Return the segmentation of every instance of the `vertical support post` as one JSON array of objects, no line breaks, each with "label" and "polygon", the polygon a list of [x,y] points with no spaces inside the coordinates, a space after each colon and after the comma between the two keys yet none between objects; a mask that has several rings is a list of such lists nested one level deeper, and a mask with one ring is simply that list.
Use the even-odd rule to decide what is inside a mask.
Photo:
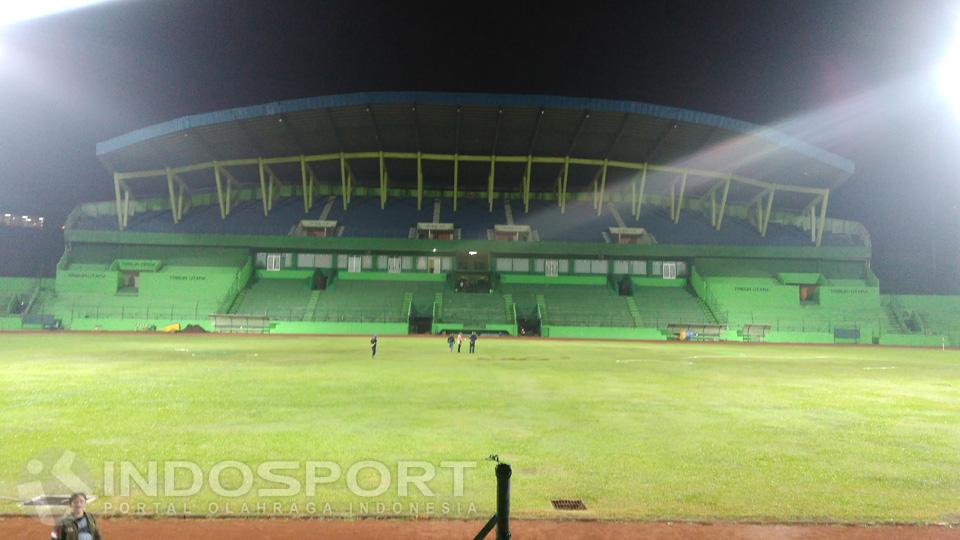
[{"label": "vertical support post", "polygon": [[566,156],[564,161],[563,172],[562,186],[561,193],[561,213],[565,213],[566,200],[568,184],[569,174],[569,169],[570,157]]},{"label": "vertical support post", "polygon": [[509,529],[510,507],[510,479],[512,475],[512,470],[509,464],[503,463],[499,463],[496,467],[495,471],[497,479],[497,511],[496,515],[497,521],[496,540],[510,540],[511,534]]},{"label": "vertical support post", "polygon": [[130,199],[130,189],[124,189],[123,219],[123,228],[126,228],[127,224],[128,217],[130,213],[129,209]]},{"label": "vertical support post", "polygon": [[275,197],[274,192],[274,188],[276,181],[276,177],[271,171],[269,176],[268,191],[268,199],[267,204],[268,210],[272,210],[272,205],[274,201]]},{"label": "vertical support post", "polygon": [[680,181],[680,185],[677,203],[674,218],[674,224],[678,223],[682,207],[685,192],[685,188],[687,181],[688,174],[688,170],[685,169],[683,173]]},{"label": "vertical support post", "polygon": [[315,192],[315,176],[314,172],[310,169],[308,182],[309,184],[309,207],[312,209]]},{"label": "vertical support post", "polygon": [[379,151],[379,161],[380,191],[380,195],[381,209],[385,208],[386,198],[386,171],[383,153],[383,151]]},{"label": "vertical support post", "polygon": [[218,162],[214,160],[214,175],[221,219],[225,219],[226,215],[225,204],[223,193],[221,173],[220,167]]},{"label": "vertical support post", "polygon": [[181,220],[184,212],[186,190],[184,184],[179,184],[178,187],[178,207],[177,216],[178,222]]},{"label": "vertical support post", "polygon": [[454,154],[454,164],[453,187],[453,210],[456,211],[458,204],[458,180],[459,158],[458,154]]},{"label": "vertical support post", "polygon": [[166,168],[166,172],[168,191],[170,202],[171,211],[173,219],[174,224],[178,222],[176,207],[176,201],[174,189],[174,177],[173,173],[169,167]]},{"label": "vertical support post", "polygon": [[419,150],[417,153],[417,209],[420,210],[422,206],[423,188],[423,184],[422,161],[421,153]]},{"label": "vertical support post", "polygon": [[677,181],[675,179],[670,186],[670,215],[672,221],[676,212],[676,185]]},{"label": "vertical support post", "polygon": [[597,216],[601,215],[603,207],[606,180],[608,168],[608,162],[605,158],[601,173],[600,182],[599,199],[597,209]]},{"label": "vertical support post", "polygon": [[494,181],[495,175],[495,157],[491,155],[490,162],[490,171],[488,181],[488,203],[489,211],[492,212],[493,210]]},{"label": "vertical support post", "polygon": [[761,236],[765,237],[767,230],[768,224],[771,216],[772,210],[772,206],[775,193],[776,190],[774,186],[770,191],[767,202],[766,210],[762,227]]},{"label": "vertical support post", "polygon": [[346,210],[348,206],[347,179],[346,181],[346,167],[345,158],[343,152],[341,152],[339,161],[340,161],[341,190],[342,196],[342,202],[344,210]]},{"label": "vertical support post", "polygon": [[119,173],[114,172],[114,177],[115,193],[116,201],[116,209],[118,224],[118,229],[123,230],[124,226],[123,217],[121,214],[121,201],[120,186]]},{"label": "vertical support post", "polygon": [[727,177],[724,187],[723,193],[721,199],[719,214],[717,217],[717,221],[715,226],[718,231],[720,230],[725,212],[725,208],[728,197],[729,190],[732,178],[732,175]]},{"label": "vertical support post", "polygon": [[821,208],[819,223],[817,233],[817,237],[816,244],[818,247],[821,245],[823,232],[825,225],[825,220],[828,203],[829,194],[829,190],[824,192]]},{"label": "vertical support post", "polygon": [[811,239],[811,243],[816,243],[817,234],[816,236],[817,226],[816,211],[815,204],[810,204],[808,208],[809,208],[810,226]]},{"label": "vertical support post", "polygon": [[532,155],[528,155],[526,172],[525,181],[523,185],[523,192],[524,212],[527,213],[529,212],[529,202],[530,190],[532,178]]},{"label": "vertical support post", "polygon": [[562,206],[561,194],[562,174],[562,168],[556,179],[556,188],[555,186],[556,193],[556,197],[558,208]]},{"label": "vertical support post", "polygon": [[267,194],[265,173],[263,159],[261,156],[258,160],[258,169],[259,175],[261,196],[263,207],[263,211],[265,216],[267,216],[269,211],[267,198]]},{"label": "vertical support post", "polygon": [[642,171],[640,188],[638,196],[636,208],[635,213],[635,219],[639,219],[641,213],[641,209],[645,191],[645,187],[647,179],[648,164],[645,162]]},{"label": "vertical support post", "polygon": [[308,189],[307,169],[306,164],[305,158],[302,154],[300,157],[301,180],[302,186],[302,191],[304,206],[304,212],[307,213],[310,209],[310,205]]}]

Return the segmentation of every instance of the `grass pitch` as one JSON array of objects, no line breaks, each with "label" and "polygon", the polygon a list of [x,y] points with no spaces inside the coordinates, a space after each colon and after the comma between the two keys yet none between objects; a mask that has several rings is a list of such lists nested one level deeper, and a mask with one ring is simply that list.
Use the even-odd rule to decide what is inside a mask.
[{"label": "grass pitch", "polygon": [[[15,497],[29,461],[51,447],[74,450],[101,483],[105,462],[131,461],[146,473],[148,462],[159,462],[161,487],[165,461],[194,461],[207,473],[215,463],[229,459],[252,465],[279,459],[300,465],[283,473],[303,479],[305,460],[334,461],[346,469],[358,460],[377,460],[389,466],[394,481],[383,495],[365,499],[350,492],[344,479],[318,487],[315,496],[222,498],[206,484],[186,500],[165,495],[104,496],[92,506],[95,511],[117,511],[121,503],[145,503],[146,513],[187,512],[243,513],[243,503],[257,513],[303,513],[310,502],[339,515],[377,514],[381,503],[387,515],[421,513],[437,517],[488,517],[494,510],[495,484],[490,463],[466,471],[463,497],[452,496],[452,475],[443,468],[429,484],[435,495],[397,493],[397,461],[478,461],[494,452],[514,466],[512,512],[524,517],[556,517],[550,498],[583,498],[589,511],[573,515],[604,518],[875,522],[960,522],[960,352],[911,349],[713,345],[506,339],[480,339],[477,355],[448,353],[444,338],[382,338],[376,360],[370,360],[368,338],[171,336],[87,334],[3,334],[0,355],[0,495]],[[367,490],[377,485],[379,476],[367,469],[357,480]],[[222,475],[226,488],[243,483],[236,469]],[[20,512],[20,507],[0,502],[0,512]],[[257,477],[255,487],[278,487]]]}]

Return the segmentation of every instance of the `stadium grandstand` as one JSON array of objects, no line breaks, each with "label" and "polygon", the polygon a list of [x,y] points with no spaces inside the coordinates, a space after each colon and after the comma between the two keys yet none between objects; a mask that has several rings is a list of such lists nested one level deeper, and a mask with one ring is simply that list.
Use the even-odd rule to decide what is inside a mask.
[{"label": "stadium grandstand", "polygon": [[960,334],[952,324],[960,315],[960,298],[883,295],[870,265],[871,237],[860,223],[827,217],[830,193],[854,174],[854,163],[777,131],[711,114],[641,103],[542,96],[419,93],[364,93],[295,100],[189,116],[138,130],[98,144],[97,156],[113,176],[115,200],[80,204],[64,224],[65,250],[53,279],[0,279],[0,329],[41,328],[132,330],[189,324],[220,332],[399,334],[454,331],[572,337],[960,346]]}]

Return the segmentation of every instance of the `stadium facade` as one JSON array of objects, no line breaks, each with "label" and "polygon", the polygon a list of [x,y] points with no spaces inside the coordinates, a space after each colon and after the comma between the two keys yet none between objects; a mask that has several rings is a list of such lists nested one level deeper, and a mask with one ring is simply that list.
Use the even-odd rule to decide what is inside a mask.
[{"label": "stadium facade", "polygon": [[960,298],[882,294],[870,264],[870,235],[859,223],[826,217],[831,192],[854,173],[854,163],[777,131],[721,116],[640,103],[538,96],[416,93],[368,93],[303,99],[190,116],[138,130],[97,145],[97,156],[113,175],[115,200],[76,207],[65,224],[65,250],[54,279],[0,279],[0,329],[59,327],[80,330],[133,330],[191,324],[222,332],[406,334],[412,332],[473,331],[567,337],[658,339],[684,338],[744,341],[960,346]]}]

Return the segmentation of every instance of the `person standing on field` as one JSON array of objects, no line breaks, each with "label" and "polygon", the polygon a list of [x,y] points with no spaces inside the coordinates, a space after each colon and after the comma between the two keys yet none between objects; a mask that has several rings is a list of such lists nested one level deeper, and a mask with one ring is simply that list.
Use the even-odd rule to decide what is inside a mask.
[{"label": "person standing on field", "polygon": [[475,352],[475,344],[478,338],[476,332],[472,332],[469,338],[469,342],[470,344],[469,349],[469,353],[472,353],[471,354]]},{"label": "person standing on field", "polygon": [[371,358],[374,358],[376,355],[377,344],[378,340],[378,337],[375,333],[370,340],[372,353]]},{"label": "person standing on field", "polygon": [[454,336],[453,335],[448,333],[447,336],[447,340],[448,348],[449,352],[453,352],[453,348],[455,340]]},{"label": "person standing on field", "polygon": [[56,523],[50,537],[55,540],[102,540],[102,536],[93,516],[85,512],[85,508],[87,499],[85,493],[74,493],[69,498],[70,511]]},{"label": "person standing on field", "polygon": [[456,337],[457,352],[460,353],[461,351],[461,347],[464,340],[464,337],[462,332],[460,332]]}]

